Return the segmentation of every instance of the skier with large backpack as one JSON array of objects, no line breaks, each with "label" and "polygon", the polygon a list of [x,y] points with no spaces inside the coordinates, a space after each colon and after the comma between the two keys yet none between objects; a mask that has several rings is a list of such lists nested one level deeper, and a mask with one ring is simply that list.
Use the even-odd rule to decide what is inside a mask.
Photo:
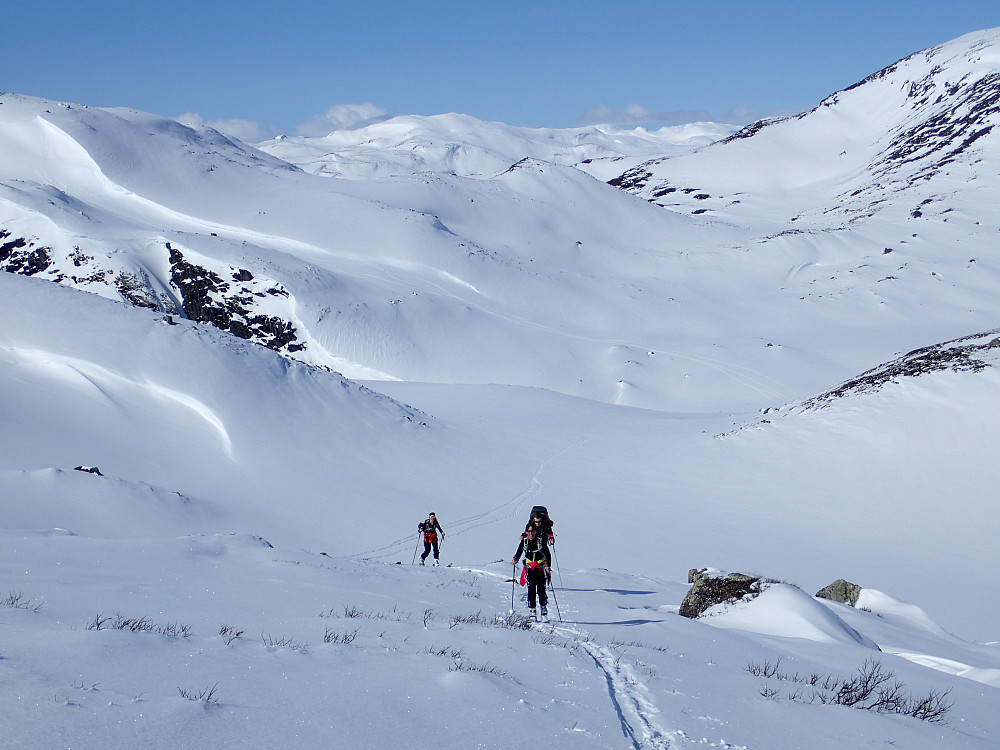
[{"label": "skier with large backpack", "polygon": [[437,532],[441,531],[441,539],[442,543],[445,536],[444,532],[435,514],[431,511],[427,520],[423,521],[418,524],[418,534],[423,534],[424,550],[420,558],[420,564],[425,565],[426,559],[433,548],[434,564],[435,566],[439,565],[439,545]]},{"label": "skier with large backpack", "polygon": [[[529,520],[525,527],[525,533],[529,528],[534,528],[538,539],[547,546],[554,546],[555,540],[553,532],[553,523],[550,518],[547,510],[545,506],[534,506],[529,517]],[[523,533],[522,539],[526,537]]]},{"label": "skier with large backpack", "polygon": [[528,604],[532,619],[537,619],[536,608],[536,597],[541,609],[541,617],[547,620],[547,602],[546,581],[550,579],[551,571],[548,547],[538,537],[538,533],[534,527],[530,526],[524,533],[511,564],[516,566],[523,553],[524,561],[521,578],[521,586],[527,582],[528,590]]}]

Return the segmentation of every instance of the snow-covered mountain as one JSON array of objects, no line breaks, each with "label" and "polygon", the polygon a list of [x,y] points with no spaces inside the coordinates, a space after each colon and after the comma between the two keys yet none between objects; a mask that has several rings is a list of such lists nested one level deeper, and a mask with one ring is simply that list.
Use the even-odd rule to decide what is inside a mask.
[{"label": "snow-covered mountain", "polygon": [[[995,744],[1000,665],[996,628],[996,451],[1000,428],[998,232],[1000,29],[970,35],[900,61],[796,118],[760,123],[737,133],[720,125],[648,131],[519,129],[457,115],[397,118],[356,131],[251,145],[154,115],[0,94],[0,269],[0,537],[0,728],[20,747],[518,746],[530,736],[554,748],[624,747],[839,748],[878,743],[917,748],[989,748]],[[527,627],[509,563],[529,507],[545,503],[556,520],[556,624]],[[832,705],[815,691],[876,661],[915,696],[947,693],[948,723]],[[700,565],[782,578],[759,597],[692,622],[676,615],[689,569]],[[446,529],[442,569],[415,566],[416,524],[434,509]],[[817,600],[808,594],[842,576],[863,586],[862,610]]]},{"label": "snow-covered mountain", "polygon": [[427,117],[402,116],[354,130],[337,130],[324,137],[281,137],[257,145],[260,149],[296,165],[310,173],[354,179],[412,175],[423,172],[446,173],[462,176],[493,177],[519,161],[528,158],[570,166],[582,163],[614,161],[627,157],[678,152],[705,145],[732,134],[737,128],[713,123],[695,123],[649,131],[641,128],[625,129],[607,125],[570,129],[528,128],[478,120],[465,115],[450,114]]}]

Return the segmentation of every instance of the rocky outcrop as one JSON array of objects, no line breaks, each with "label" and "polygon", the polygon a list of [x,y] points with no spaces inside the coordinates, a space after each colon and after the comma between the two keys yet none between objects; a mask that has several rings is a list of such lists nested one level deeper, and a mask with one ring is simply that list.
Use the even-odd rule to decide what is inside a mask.
[{"label": "rocky outcrop", "polygon": [[0,240],[8,240],[0,244],[0,270],[27,276],[32,276],[47,270],[52,266],[51,248],[45,247],[36,247],[34,243],[20,237],[9,239],[11,233],[6,230],[0,230]]},{"label": "rocky outcrop", "polygon": [[818,598],[822,598],[838,602],[847,604],[853,607],[856,606],[862,587],[858,585],[842,579],[838,579],[822,589],[814,595]]},{"label": "rocky outcrop", "polygon": [[913,377],[933,372],[948,370],[956,372],[979,372],[991,366],[991,360],[1000,359],[1000,328],[989,331],[914,350],[897,359],[870,370],[830,390],[803,403],[803,408],[815,408],[825,406],[832,400],[849,395],[876,391],[889,382],[896,382],[905,377]]},{"label": "rocky outcrop", "polygon": [[696,618],[713,606],[720,603],[741,601],[751,599],[760,594],[767,582],[762,577],[738,573],[727,573],[704,568],[690,570],[688,581],[693,584],[680,606],[679,614],[689,618]]},{"label": "rocky outcrop", "polygon": [[277,286],[272,286],[265,291],[254,291],[244,286],[254,281],[252,273],[245,269],[231,269],[231,283],[217,273],[187,260],[179,250],[167,243],[171,273],[171,285],[179,291],[185,316],[195,321],[208,323],[218,328],[276,351],[290,353],[303,350],[305,345],[297,342],[297,334],[292,324],[277,316],[253,313],[257,298],[268,296],[288,297],[288,292]]}]

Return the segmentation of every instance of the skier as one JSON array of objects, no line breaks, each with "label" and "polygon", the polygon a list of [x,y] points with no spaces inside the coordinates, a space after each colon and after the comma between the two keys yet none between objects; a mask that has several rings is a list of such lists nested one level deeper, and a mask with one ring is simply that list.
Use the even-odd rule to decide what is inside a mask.
[{"label": "skier", "polygon": [[524,533],[512,563],[515,567],[523,552],[524,558],[524,566],[521,579],[522,586],[527,580],[528,590],[528,604],[532,619],[537,619],[536,608],[536,598],[541,607],[541,619],[547,619],[547,602],[546,581],[551,576],[548,547],[538,537],[538,533],[534,527],[529,527]]},{"label": "skier", "polygon": [[546,509],[542,506],[535,506],[528,523],[525,528],[525,532],[530,528],[534,528],[540,541],[547,546],[554,546],[553,523],[549,517]]},{"label": "skier", "polygon": [[426,559],[433,548],[434,562],[435,566],[439,565],[439,545],[437,532],[441,531],[441,541],[443,541],[445,534],[435,514],[436,513],[430,512],[428,519],[418,524],[418,533],[423,534],[424,546],[424,550],[420,558],[420,564],[424,566]]}]

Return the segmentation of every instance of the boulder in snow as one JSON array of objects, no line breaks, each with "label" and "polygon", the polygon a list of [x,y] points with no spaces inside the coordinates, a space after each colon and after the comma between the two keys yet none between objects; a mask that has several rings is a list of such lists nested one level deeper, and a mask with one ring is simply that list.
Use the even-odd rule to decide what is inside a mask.
[{"label": "boulder in snow", "polygon": [[739,573],[729,573],[708,569],[692,569],[689,573],[689,581],[693,584],[678,610],[680,615],[691,618],[696,618],[714,605],[728,601],[737,601],[755,597],[761,593],[763,580],[758,576]]},{"label": "boulder in snow", "polygon": [[815,594],[816,597],[847,604],[853,607],[856,607],[862,588],[858,585],[842,579],[838,579]]}]

